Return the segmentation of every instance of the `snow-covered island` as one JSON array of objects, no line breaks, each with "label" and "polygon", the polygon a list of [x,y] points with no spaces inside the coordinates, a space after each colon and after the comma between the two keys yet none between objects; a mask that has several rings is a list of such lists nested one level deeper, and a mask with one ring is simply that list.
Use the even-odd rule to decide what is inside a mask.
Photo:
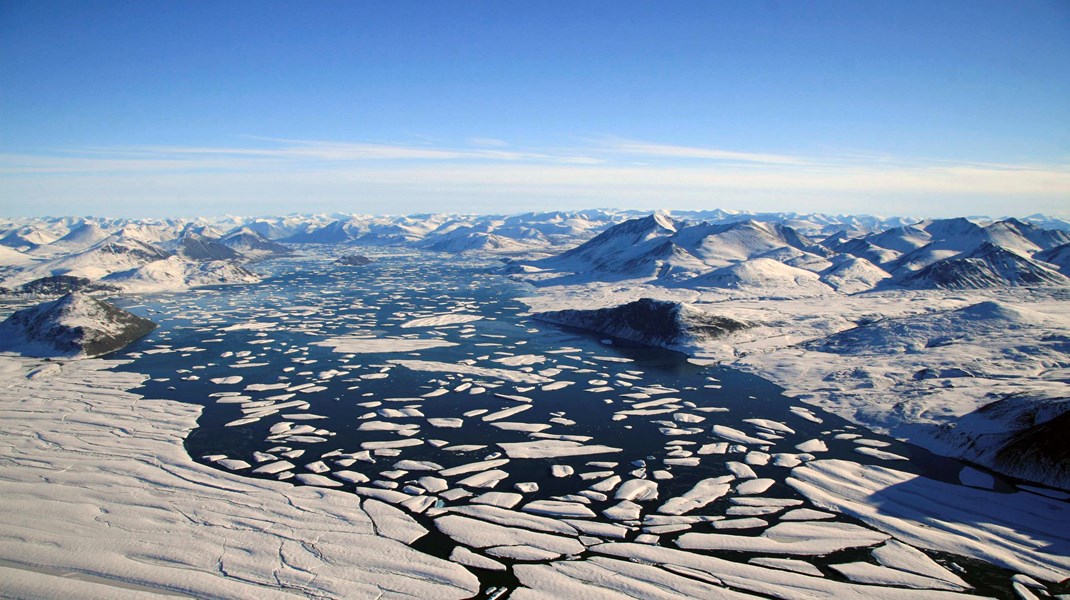
[{"label": "snow-covered island", "polygon": [[[1020,220],[938,220],[711,211],[645,215],[624,210],[504,216],[428,215],[413,218],[328,215],[164,221],[44,219],[0,223],[6,350],[0,357],[0,497],[0,595],[23,598],[184,596],[223,598],[802,598],[957,599],[988,597],[1038,598],[1070,594],[1070,506],[1066,450],[1070,321],[1069,224],[1038,216]],[[772,380],[787,392],[726,398],[738,371],[695,368],[718,363]],[[374,249],[376,277],[359,278],[334,259],[364,246]],[[690,360],[659,350],[664,371],[623,350],[626,340],[685,352]],[[914,444],[972,463],[941,462],[942,475],[912,464]],[[44,340],[65,350],[28,357]],[[194,453],[210,431],[217,451]]]}]

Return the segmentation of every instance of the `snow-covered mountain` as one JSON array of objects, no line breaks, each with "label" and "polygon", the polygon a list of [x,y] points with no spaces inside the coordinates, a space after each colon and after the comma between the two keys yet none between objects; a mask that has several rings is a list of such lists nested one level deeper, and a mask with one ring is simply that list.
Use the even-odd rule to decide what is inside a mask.
[{"label": "snow-covered mountain", "polygon": [[917,289],[930,288],[953,289],[970,289],[1018,286],[1035,287],[1070,285],[1070,279],[1045,265],[1004,247],[986,242],[975,251],[965,256],[958,255],[935,262],[915,273],[909,275],[901,281],[901,286]]},{"label": "snow-covered mountain", "polygon": [[539,267],[550,267],[568,271],[587,272],[597,276],[601,274],[630,274],[635,268],[637,260],[641,260],[648,252],[654,249],[664,252],[660,239],[673,235],[680,225],[670,217],[660,214],[654,214],[643,218],[632,219],[613,226],[581,245],[557,256],[546,259],[540,263]]},{"label": "snow-covered mountain", "polygon": [[746,220],[728,224],[717,224],[701,223],[680,229],[672,237],[674,243],[690,252],[711,267],[720,267],[751,259],[773,251],[788,248],[811,252],[826,253],[825,249],[812,242],[790,227],[774,223],[765,223],[752,220]]},{"label": "snow-covered mountain", "polygon": [[506,252],[516,252],[530,249],[531,245],[499,235],[475,230],[471,227],[462,226],[445,233],[429,236],[419,241],[416,245],[421,248],[433,251],[458,253],[476,250],[490,250]]},{"label": "snow-covered mountain", "polygon": [[719,224],[678,221],[664,214],[655,214],[645,217],[632,219],[611,227],[592,239],[562,254],[533,263],[537,267],[582,274],[595,279],[616,278],[652,278],[677,281],[772,253],[785,252],[782,258],[787,261],[817,262],[822,269],[828,266],[819,255],[829,252],[787,226],[748,219]]},{"label": "snow-covered mountain", "polygon": [[152,331],[157,326],[148,320],[114,307],[83,293],[71,293],[58,299],[17,311],[0,325],[0,348],[36,357],[58,356],[76,358],[98,356],[118,350]]},{"label": "snow-covered mountain", "polygon": [[206,261],[235,260],[243,258],[241,253],[215,239],[193,231],[186,231],[183,235],[173,242],[170,246],[176,255],[187,260],[202,262]]},{"label": "snow-covered mountain", "polygon": [[94,222],[90,221],[86,221],[49,245],[51,249],[60,249],[71,251],[87,248],[109,237],[109,233]]},{"label": "snow-covered mountain", "polygon": [[281,256],[291,254],[292,250],[288,247],[273,241],[247,226],[242,226],[224,235],[218,242],[250,258],[263,258],[271,256]]},{"label": "snow-covered mountain", "polygon": [[1070,242],[1038,253],[1032,257],[1036,260],[1053,265],[1059,269],[1063,274],[1070,275]]},{"label": "snow-covered mountain", "polygon": [[900,285],[908,289],[1019,286],[1063,286],[1070,282],[1044,263],[1045,259],[1057,262],[1064,259],[1055,249],[1066,243],[1067,232],[1043,229],[1012,218],[983,225],[962,218],[925,221],[852,238],[838,230],[817,243],[787,225],[740,218],[724,223],[679,221],[660,213],[616,224],[592,239],[558,255],[513,265],[510,270],[517,274],[537,272],[540,282],[554,281],[546,272],[557,272],[561,281],[638,279],[694,288],[750,289],[757,292],[824,293],[831,288],[847,294]]},{"label": "snow-covered mountain", "polygon": [[9,232],[0,238],[0,245],[7,246],[22,251],[32,250],[40,246],[46,245],[54,241],[57,237],[40,228],[33,226],[25,226]]},{"label": "snow-covered mountain", "polygon": [[[649,215],[627,210],[588,210],[500,216],[441,214],[390,216],[335,214],[148,220],[85,218],[12,219],[0,228],[0,265],[8,288],[60,274],[98,280],[112,273],[131,271],[174,254],[186,261],[245,261],[283,255],[293,250],[286,243],[404,246],[453,253],[472,252],[508,255],[516,259],[509,269],[548,280],[647,280],[674,287],[687,280],[697,285],[767,292],[782,286],[824,292],[824,284],[844,294],[899,286],[915,289],[936,286],[975,285],[998,286],[1000,278],[1008,276],[1008,285],[1066,285],[1047,271],[1065,269],[1066,258],[1055,249],[1070,243],[1070,232],[1038,226],[1057,222],[1038,216],[997,221],[959,218],[922,221],[908,218],[786,213],[754,213],[720,210],[664,212]],[[778,267],[766,260],[818,275],[773,276]],[[169,278],[184,282],[187,273],[205,270],[183,268]],[[175,269],[174,261],[149,270],[157,274]],[[988,246],[1000,246],[1023,260],[998,254]],[[241,282],[249,276],[229,270]],[[750,267],[731,268],[762,258]]]}]

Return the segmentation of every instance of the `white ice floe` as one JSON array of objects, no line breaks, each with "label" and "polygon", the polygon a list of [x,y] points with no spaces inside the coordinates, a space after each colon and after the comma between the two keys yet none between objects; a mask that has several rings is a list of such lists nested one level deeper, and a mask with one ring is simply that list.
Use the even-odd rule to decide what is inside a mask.
[{"label": "white ice floe", "polygon": [[770,441],[752,437],[739,430],[723,425],[718,424],[713,426],[712,430],[714,434],[722,438],[731,442],[735,442],[741,444],[751,444],[763,446],[770,445]]},{"label": "white ice floe", "polygon": [[551,473],[553,477],[558,478],[562,478],[570,476],[574,473],[574,468],[568,465],[552,465],[551,469]]},{"label": "white ice floe", "polygon": [[493,469],[476,473],[458,481],[457,485],[473,488],[493,488],[502,480],[508,477],[508,473],[498,469]]},{"label": "white ice floe", "polygon": [[487,492],[474,497],[469,501],[473,504],[481,504],[499,507],[508,509],[513,507],[520,502],[524,497],[520,494],[509,492]]},{"label": "white ice floe", "polygon": [[818,521],[820,522],[792,522],[780,523],[763,531],[759,536],[745,536],[725,534],[685,533],[675,543],[683,549],[726,550],[788,555],[821,555],[849,548],[873,546],[886,540],[890,537],[883,533],[848,523]]},{"label": "white ice floe", "polygon": [[390,360],[389,363],[396,364],[415,371],[422,371],[452,373],[473,375],[493,379],[500,379],[516,383],[542,384],[552,382],[548,378],[535,374],[517,370],[480,367],[465,364],[420,360]]},{"label": "white ice floe", "polygon": [[465,474],[493,469],[504,465],[508,463],[510,459],[492,459],[468,463],[441,470],[438,474],[443,477],[452,477],[458,475]]},{"label": "white ice floe", "polygon": [[785,570],[816,577],[823,577],[822,572],[815,565],[798,559],[765,557],[752,558],[748,562],[751,564]]},{"label": "white ice floe", "polygon": [[511,458],[522,459],[556,458],[561,457],[611,453],[620,452],[622,449],[600,445],[585,445],[577,442],[564,440],[535,440],[537,441],[502,443],[496,444]]},{"label": "white ice floe", "polygon": [[307,485],[323,487],[340,487],[344,484],[324,476],[313,473],[300,473],[295,476],[296,479]]},{"label": "white ice floe", "polygon": [[824,441],[817,439],[811,439],[794,446],[801,452],[807,453],[822,452],[826,452],[828,449]]},{"label": "white ice floe", "polygon": [[510,417],[525,411],[531,408],[532,404],[520,404],[491,413],[485,414],[480,418],[485,422],[491,422]]},{"label": "white ice floe", "polygon": [[689,573],[684,576],[648,565],[622,560],[595,557],[585,561],[555,562],[545,565],[520,565],[513,570],[523,586],[512,592],[510,598],[516,600],[529,600],[543,598],[580,598],[592,600],[624,600],[634,598],[649,600],[676,600],[680,598],[702,598],[710,600],[742,600],[754,597],[721,587],[717,579],[709,576],[705,582]]},{"label": "white ice floe", "polygon": [[434,522],[436,528],[459,544],[473,548],[483,548],[505,546],[525,546],[535,548],[550,553],[555,557],[580,554],[586,549],[574,538],[501,525],[456,514],[448,514],[437,518]]},{"label": "white ice floe", "polygon": [[596,516],[586,505],[575,502],[552,500],[537,500],[528,503],[522,507],[523,511],[537,514],[561,517],[583,518]]},{"label": "white ice floe", "polygon": [[437,418],[434,417],[426,419],[431,426],[439,428],[458,428],[462,427],[464,421],[460,418]]},{"label": "white ice floe", "polygon": [[854,562],[828,565],[833,569],[851,581],[865,584],[885,586],[894,586],[918,589],[945,590],[959,591],[967,588],[969,586],[956,585],[945,581],[864,562]]},{"label": "white ice floe", "polygon": [[795,434],[794,430],[785,424],[778,421],[756,418],[751,418],[749,419],[743,419],[744,422],[780,433]]},{"label": "white ice floe", "polygon": [[457,344],[443,339],[385,338],[368,337],[355,335],[335,337],[311,343],[313,345],[331,348],[334,352],[350,354],[369,354],[410,352],[428,349],[457,346]]},{"label": "white ice floe", "polygon": [[736,493],[743,495],[747,495],[760,494],[766,491],[775,483],[775,479],[765,478],[759,479],[750,479],[739,484],[736,488]]},{"label": "white ice floe", "polygon": [[909,460],[907,457],[875,448],[863,446],[858,446],[853,449],[856,453],[884,460]]},{"label": "white ice floe", "polygon": [[434,327],[456,324],[467,323],[482,320],[483,316],[472,314],[449,313],[440,315],[415,319],[408,321],[400,325],[401,328]]},{"label": "white ice floe", "polygon": [[575,383],[571,381],[558,381],[542,385],[540,389],[545,392],[559,390],[564,388]]},{"label": "white ice floe", "polygon": [[518,366],[527,366],[542,363],[546,360],[544,356],[529,354],[523,355],[508,356],[492,360],[495,362],[507,366],[515,367]]},{"label": "white ice floe", "polygon": [[614,495],[614,499],[618,500],[639,501],[658,500],[658,484],[654,481],[642,479],[630,479],[622,484],[617,490]]},{"label": "white ice floe", "polygon": [[753,469],[747,464],[739,461],[729,461],[725,463],[726,468],[736,477],[742,479],[752,479],[757,477],[757,475]]},{"label": "white ice floe", "polygon": [[660,513],[666,515],[681,515],[704,506],[727,494],[731,487],[730,483],[735,477],[731,475],[705,479],[698,482],[685,494],[670,499],[656,510]]},{"label": "white ice floe", "polygon": [[935,579],[941,580],[961,588],[971,587],[957,575],[941,565],[924,553],[895,539],[890,539],[883,545],[873,549],[872,555],[881,565]]},{"label": "white ice floe", "polygon": [[506,566],[502,563],[475,553],[462,546],[456,546],[450,554],[449,560],[455,563],[475,568],[494,571],[502,571],[506,570]]}]

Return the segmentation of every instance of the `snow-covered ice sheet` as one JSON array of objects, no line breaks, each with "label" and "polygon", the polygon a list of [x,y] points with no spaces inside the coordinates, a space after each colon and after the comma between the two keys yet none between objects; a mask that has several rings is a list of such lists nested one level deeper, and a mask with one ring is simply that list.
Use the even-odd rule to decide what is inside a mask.
[{"label": "snow-covered ice sheet", "polygon": [[[237,598],[292,598],[294,594],[345,597],[408,596],[465,598],[478,591],[478,580],[462,567],[417,551],[379,534],[353,494],[262,479],[243,478],[191,461],[183,447],[183,438],[194,428],[201,408],[192,404],[142,399],[126,390],[141,384],[143,376],[104,370],[115,363],[99,360],[69,362],[47,377],[28,379],[26,374],[41,364],[37,361],[0,357],[0,436],[7,450],[0,468],[0,494],[5,500],[0,516],[0,559],[4,564],[4,588],[49,597],[61,588],[66,597],[78,596],[83,587],[108,598],[133,593],[122,586],[136,586],[198,597]],[[56,576],[61,573],[81,573],[116,585],[84,584]]]},{"label": "snow-covered ice sheet", "polygon": [[870,466],[842,460],[820,460],[795,468],[787,482],[819,507],[850,515],[911,545],[977,558],[1048,581],[1060,581],[1070,576],[1070,504],[1025,492],[1006,494],[950,484],[880,466]]}]

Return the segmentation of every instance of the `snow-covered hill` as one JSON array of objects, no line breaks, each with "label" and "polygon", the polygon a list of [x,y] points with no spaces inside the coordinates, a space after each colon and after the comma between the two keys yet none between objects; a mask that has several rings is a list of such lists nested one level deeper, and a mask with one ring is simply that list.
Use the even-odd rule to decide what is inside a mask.
[{"label": "snow-covered hill", "polygon": [[172,256],[167,258],[151,262],[129,270],[114,272],[102,278],[102,283],[117,287],[126,292],[145,293],[180,290],[195,287],[255,283],[261,280],[259,276],[238,264],[230,261],[189,261],[177,256]]},{"label": "snow-covered hill", "polygon": [[76,358],[98,356],[118,350],[153,330],[157,326],[150,321],[114,307],[83,293],[71,293],[59,299],[47,302],[15,312],[0,325],[0,349],[37,357],[58,356]]},{"label": "snow-covered hill", "polygon": [[821,280],[816,273],[790,266],[768,258],[756,258],[747,261],[720,268],[679,283],[680,286],[695,289],[705,289],[714,288],[740,290],[766,294],[777,294],[806,295],[832,293],[832,288]]},{"label": "snow-covered hill", "polygon": [[821,273],[821,280],[834,289],[842,293],[849,294],[872,290],[891,278],[890,274],[863,257],[841,256],[833,266]]}]

